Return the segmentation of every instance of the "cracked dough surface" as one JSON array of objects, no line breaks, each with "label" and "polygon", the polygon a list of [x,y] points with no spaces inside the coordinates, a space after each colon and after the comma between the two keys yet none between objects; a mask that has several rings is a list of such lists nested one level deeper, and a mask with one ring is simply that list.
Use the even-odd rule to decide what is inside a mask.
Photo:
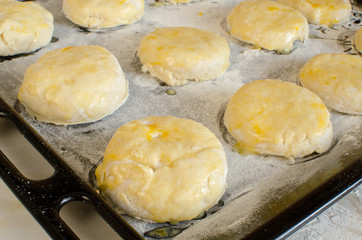
[{"label": "cracked dough surface", "polygon": [[46,53],[40,57],[38,61],[28,67],[25,73],[23,81],[18,94],[18,98],[22,104],[26,107],[27,112],[38,120],[41,121],[64,125],[90,122],[98,120],[114,112],[126,99],[128,95],[128,84],[124,76],[122,69],[113,54],[103,47],[95,46],[79,46],[75,47],[68,47],[51,51]]},{"label": "cracked dough surface", "polygon": [[131,24],[137,21],[143,16],[144,10],[144,0],[106,0],[108,1],[100,0],[63,0],[63,4],[62,9],[66,17],[74,23],[80,26],[88,28],[95,29],[110,28],[122,25],[126,25]]},{"label": "cracked dough surface", "polygon": [[289,6],[271,1],[263,0],[248,0],[242,2],[232,9],[232,10],[227,17],[227,24],[230,31],[231,35],[240,40],[247,43],[270,50],[276,50],[280,52],[288,52],[292,50],[294,41],[298,40],[303,41],[307,39],[309,34],[309,29],[307,21],[303,15]]},{"label": "cracked dough surface", "polygon": [[289,158],[294,158],[306,156],[314,152],[325,152],[329,147],[332,140],[332,128],[329,112],[319,97],[307,89],[296,85],[296,84],[273,79],[266,79],[264,80],[257,80],[243,85],[231,98],[226,109],[224,119],[224,123],[231,135],[235,137],[238,142],[239,146],[249,152],[282,156]]},{"label": "cracked dough surface", "polygon": [[53,15],[40,5],[34,2],[0,1],[0,56],[10,56],[34,51],[48,44],[51,40],[53,33],[54,26],[53,23]]},{"label": "cracked dough surface", "polygon": [[127,214],[141,219],[159,222],[177,222],[192,219],[218,202],[226,187],[227,166],[225,153],[220,142],[213,133],[201,124],[189,119],[184,119],[168,116],[162,117],[149,117],[129,122],[118,129],[113,136],[105,151],[103,161],[96,170],[97,183],[102,193],[108,197],[122,210]]},{"label": "cracked dough surface", "polygon": [[332,108],[340,112],[354,114],[362,114],[362,57],[341,53],[324,53],[315,56],[308,61],[301,69],[299,73],[299,79],[302,85],[320,96],[327,106]]},{"label": "cracked dough surface", "polygon": [[189,80],[202,81],[209,80],[217,77],[225,71],[229,65],[230,50],[228,44],[224,38],[215,33],[209,31],[188,27],[172,27],[168,28],[160,28],[146,35],[142,40],[139,47],[138,55],[143,66],[142,69],[143,73],[149,71],[151,75],[172,86],[176,86],[186,84]]},{"label": "cracked dough surface", "polygon": [[278,0],[279,3],[282,3],[290,6],[301,12],[307,19],[311,23],[325,25],[333,25],[339,23],[343,23],[348,21],[351,11],[351,5],[349,0]]}]

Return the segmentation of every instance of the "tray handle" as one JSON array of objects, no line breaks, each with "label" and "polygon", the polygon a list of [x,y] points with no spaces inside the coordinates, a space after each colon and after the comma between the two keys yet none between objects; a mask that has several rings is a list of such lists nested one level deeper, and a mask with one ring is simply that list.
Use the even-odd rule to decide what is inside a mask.
[{"label": "tray handle", "polygon": [[40,180],[33,180],[25,177],[0,150],[0,176],[20,201],[50,236],[54,239],[79,239],[69,226],[62,220],[59,214],[60,209],[69,202],[76,201],[88,202],[93,206],[96,211],[123,239],[131,240],[145,239],[131,226],[88,184],[75,174],[73,170],[67,166],[64,162],[46,143],[42,138],[28,123],[23,120],[21,116],[0,98],[0,117],[9,119],[15,125],[19,131],[43,156],[53,167],[54,171],[53,175],[48,178]]}]

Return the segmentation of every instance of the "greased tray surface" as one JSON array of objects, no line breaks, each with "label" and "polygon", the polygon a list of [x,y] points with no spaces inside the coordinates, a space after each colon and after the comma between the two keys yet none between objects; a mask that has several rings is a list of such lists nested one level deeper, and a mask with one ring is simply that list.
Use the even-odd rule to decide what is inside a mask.
[{"label": "greased tray surface", "polygon": [[[61,11],[61,1],[43,0],[38,2],[53,13],[55,22],[54,41],[33,54],[10,59],[5,57],[0,64],[1,98],[16,109],[22,116],[84,181],[94,186],[93,170],[101,160],[106,146],[116,129],[129,121],[149,116],[163,116],[168,115],[192,119],[205,125],[217,136],[223,145],[228,158],[228,187],[220,204],[212,208],[203,219],[184,222],[172,227],[176,229],[184,229],[175,239],[236,239],[248,236],[257,228],[270,221],[281,212],[293,205],[302,203],[309,194],[328,183],[334,177],[352,166],[360,166],[356,170],[361,178],[362,132],[362,116],[343,114],[331,111],[335,143],[328,153],[322,155],[297,159],[297,163],[293,165],[287,160],[279,157],[255,155],[241,155],[233,150],[233,140],[222,124],[224,110],[231,95],[244,84],[259,79],[276,78],[297,83],[297,75],[299,70],[310,58],[319,53],[330,52],[344,52],[357,55],[353,43],[353,34],[361,25],[361,11],[355,4],[350,22],[332,28],[310,25],[310,39],[287,55],[279,55],[271,51],[258,50],[231,37],[225,29],[225,18],[231,10],[240,1],[230,0],[197,1],[193,3],[174,6],[151,6],[153,1],[145,0],[145,15],[138,23],[115,30],[98,33],[85,31],[72,24]],[[60,126],[37,122],[26,113],[24,108],[17,100],[17,95],[25,69],[47,51],[73,45],[100,45],[111,51],[117,58],[129,82],[130,94],[126,102],[116,112],[102,120],[93,123],[70,126]],[[136,55],[138,45],[143,36],[159,27],[172,27],[174,26],[188,26],[213,31],[223,36],[228,42],[231,48],[230,67],[219,78],[204,82],[194,82],[178,87],[165,86],[149,75],[141,72],[141,65]],[[125,216],[126,220],[138,231],[142,234],[155,228],[169,225],[150,223]],[[167,94],[168,89],[175,89],[176,95]]]}]

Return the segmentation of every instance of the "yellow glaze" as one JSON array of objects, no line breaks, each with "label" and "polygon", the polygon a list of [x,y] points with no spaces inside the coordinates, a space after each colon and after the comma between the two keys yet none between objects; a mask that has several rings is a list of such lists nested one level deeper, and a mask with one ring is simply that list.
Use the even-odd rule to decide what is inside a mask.
[{"label": "yellow glaze", "polygon": [[297,40],[303,41],[308,38],[309,30],[307,21],[303,15],[295,10],[288,6],[271,1],[261,0],[248,0],[242,2],[234,8],[229,14],[227,18],[227,23],[231,33],[234,37],[242,41],[270,50],[276,50],[280,52],[288,52],[292,50],[294,41]]},{"label": "yellow glaze", "polygon": [[188,27],[172,27],[170,28],[163,28],[157,29],[143,38],[139,47],[138,55],[143,66],[142,70],[145,72],[149,71],[151,75],[170,85],[175,86],[185,84],[189,80],[202,81],[212,79],[217,77],[225,71],[229,65],[230,50],[228,44],[224,38],[212,32]]},{"label": "yellow glaze", "polygon": [[96,29],[108,28],[115,27],[121,25],[126,25],[131,24],[139,20],[143,16],[144,8],[144,0],[85,0],[63,0],[63,4],[62,9],[66,17],[73,22],[78,25],[89,28]]},{"label": "yellow glaze", "polygon": [[353,114],[362,114],[362,57],[339,53],[323,53],[315,56],[308,61],[301,69],[299,73],[299,79],[303,86],[309,89],[318,95],[319,95],[326,105],[338,111]]},{"label": "yellow glaze", "polygon": [[224,122],[228,130],[239,142],[237,146],[240,150],[244,149],[248,152],[277,155],[289,158],[301,157],[315,152],[322,152],[329,148],[332,138],[332,129],[329,112],[319,97],[307,89],[298,86],[292,83],[273,79],[267,79],[263,80],[257,80],[246,84],[239,89],[232,97],[229,102],[225,113]]},{"label": "yellow glaze", "polygon": [[0,4],[0,56],[9,56],[24,53],[32,52],[48,44],[51,40],[54,28],[53,23],[53,17],[51,13],[37,3],[31,2],[1,1]]},{"label": "yellow glaze", "polygon": [[351,5],[349,0],[276,0],[279,2],[290,6],[301,12],[307,19],[311,23],[325,25],[333,25],[339,23],[343,23],[348,21],[351,11]]},{"label": "yellow glaze", "polygon": [[97,46],[82,46],[74,47],[73,46],[55,50],[46,53],[35,63],[29,66],[25,72],[24,79],[19,91],[18,98],[25,106],[27,111],[41,121],[49,122],[57,124],[75,124],[94,121],[102,118],[110,114],[114,111],[124,102],[128,95],[128,85],[121,68],[116,58],[107,49]]},{"label": "yellow glaze", "polygon": [[125,213],[138,218],[158,222],[177,222],[192,219],[218,202],[226,187],[226,177],[227,169],[225,153],[219,141],[211,131],[201,124],[191,120],[168,116],[164,117],[148,117],[144,119],[132,121],[119,128],[113,136],[106,149],[102,163],[96,170],[97,183],[101,191],[115,203]]},{"label": "yellow glaze", "polygon": [[355,35],[354,40],[355,47],[358,52],[362,54],[362,27],[361,27],[356,31]]}]

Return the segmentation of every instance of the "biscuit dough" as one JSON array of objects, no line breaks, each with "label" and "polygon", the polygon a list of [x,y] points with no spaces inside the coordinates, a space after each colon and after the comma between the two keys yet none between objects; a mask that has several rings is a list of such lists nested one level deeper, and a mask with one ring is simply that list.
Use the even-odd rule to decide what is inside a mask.
[{"label": "biscuit dough", "polygon": [[343,23],[348,21],[351,11],[351,5],[349,0],[276,0],[280,3],[282,3],[292,7],[299,11],[307,18],[308,22],[316,24],[325,25],[333,25],[339,23]]},{"label": "biscuit dough", "polygon": [[132,121],[119,128],[114,134],[105,151],[103,161],[97,168],[95,172],[98,186],[101,192],[108,197],[125,213],[134,217],[157,222],[176,222],[192,219],[218,202],[225,190],[227,169],[226,157],[222,145],[213,133],[201,124],[189,119],[184,119],[168,116],[162,117],[149,117],[139,120]]},{"label": "biscuit dough", "polygon": [[72,46],[47,52],[36,62],[28,67],[25,73],[23,82],[18,93],[18,98],[22,104],[26,107],[27,112],[38,120],[41,121],[64,125],[90,122],[98,120],[114,112],[126,99],[128,95],[128,84],[125,78],[122,70],[116,58],[109,51],[102,47],[96,46]]},{"label": "biscuit dough", "polygon": [[362,53],[362,27],[360,27],[356,32],[355,34],[354,41],[355,46],[356,50],[360,53]]},{"label": "biscuit dough", "polygon": [[143,73],[149,71],[151,75],[172,86],[184,85],[188,80],[203,81],[216,78],[224,72],[229,65],[230,48],[228,44],[224,38],[212,32],[189,27],[171,27],[169,28],[159,28],[145,36],[142,40],[139,47],[138,55],[143,66],[142,69]]},{"label": "biscuit dough", "polygon": [[309,27],[306,19],[302,14],[288,6],[271,1],[263,0],[247,0],[234,7],[227,17],[227,24],[232,36],[244,42],[269,50],[275,50],[283,53],[292,51],[294,41],[298,40],[303,41],[307,39],[309,34]]},{"label": "biscuit dough", "polygon": [[63,0],[63,4],[62,9],[66,17],[74,23],[80,26],[92,29],[97,29],[110,28],[122,25],[128,25],[133,23],[139,20],[143,16],[144,8],[144,0],[106,0],[108,1],[100,0]]},{"label": "biscuit dough", "polygon": [[0,56],[10,56],[19,54],[32,52],[48,44],[51,40],[54,28],[53,21],[53,15],[48,11],[37,3],[33,2],[0,1]]},{"label": "biscuit dough", "polygon": [[332,128],[329,112],[319,97],[307,89],[296,85],[296,84],[273,79],[267,79],[263,80],[258,80],[248,83],[243,86],[233,95],[228,104],[225,112],[224,123],[231,135],[235,137],[238,142],[238,146],[247,152],[283,156],[291,159],[308,155],[314,152],[323,152],[327,150],[331,144],[332,138]]},{"label": "biscuit dough", "polygon": [[340,112],[352,114],[362,114],[362,57],[341,53],[324,53],[315,56],[308,61],[301,69],[299,73],[299,79],[302,85],[317,94],[324,102],[327,106]]}]

